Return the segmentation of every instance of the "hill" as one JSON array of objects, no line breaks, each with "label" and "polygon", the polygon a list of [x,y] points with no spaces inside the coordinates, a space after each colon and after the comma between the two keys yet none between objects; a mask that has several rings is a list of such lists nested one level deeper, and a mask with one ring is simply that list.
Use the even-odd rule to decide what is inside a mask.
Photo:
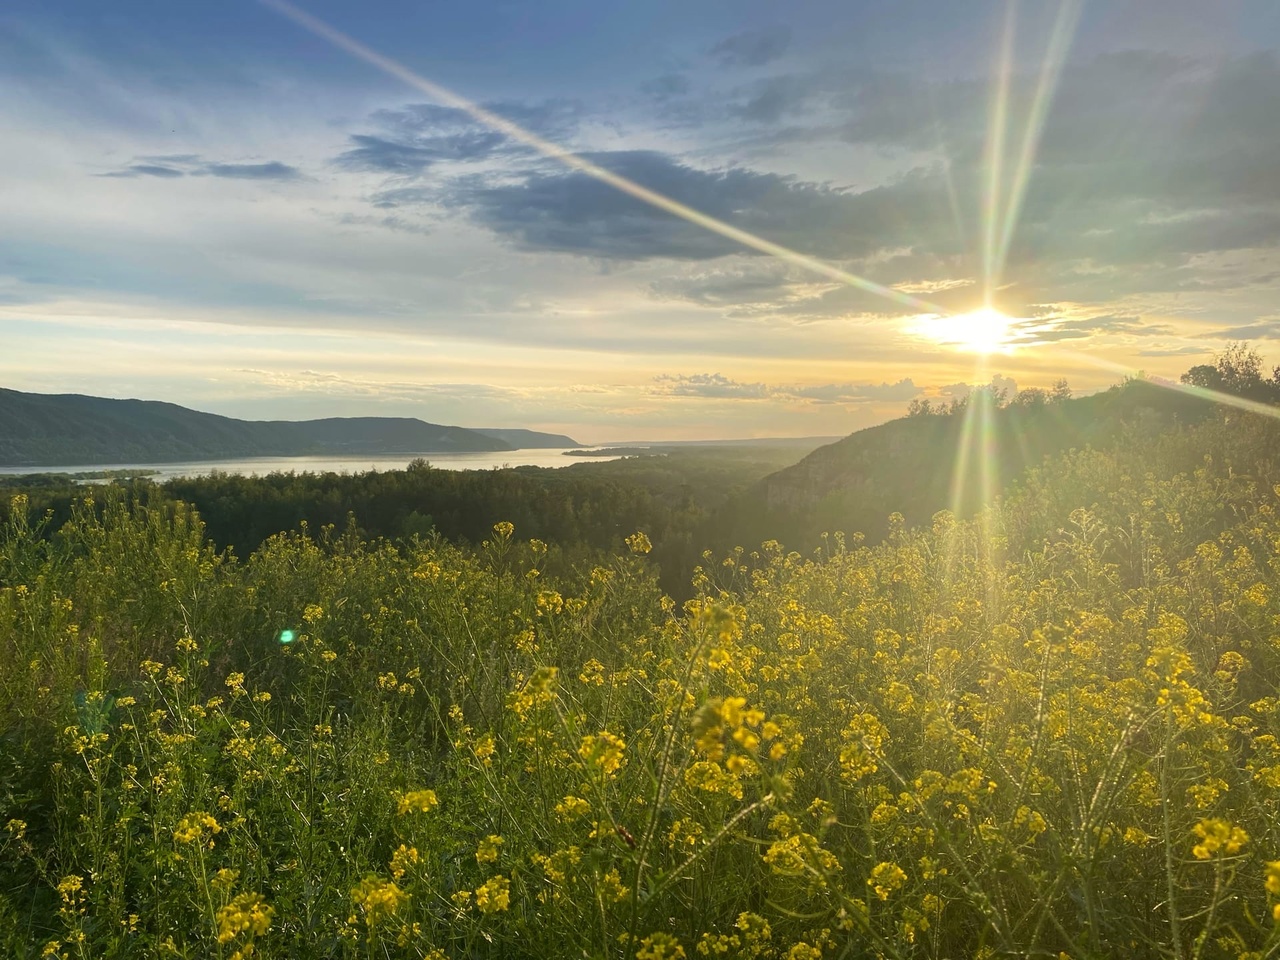
[{"label": "hill", "polygon": [[511,428],[473,428],[474,432],[497,439],[508,444],[517,449],[542,449],[577,448],[583,446],[567,435],[546,433],[527,429]]},{"label": "hill", "polygon": [[512,444],[493,436],[459,427],[434,424],[411,418],[334,418],[306,421],[247,421],[196,411],[166,402],[110,399],[79,395],[43,395],[0,389],[0,466],[164,462],[258,456],[280,456],[503,451],[516,448]]},{"label": "hill", "polygon": [[1172,390],[1150,381],[1133,380],[1088,397],[1051,401],[1036,395],[1001,406],[983,391],[956,411],[910,416],[863,430],[814,451],[796,463],[767,476],[725,506],[714,523],[718,543],[753,544],[774,538],[797,550],[812,547],[824,531],[862,532],[874,542],[886,534],[889,514],[900,513],[910,527],[927,523],[934,514],[946,508],[967,517],[1048,456],[1079,446],[1107,447],[1131,435],[1145,436],[1202,420],[1218,407],[1213,401]]}]

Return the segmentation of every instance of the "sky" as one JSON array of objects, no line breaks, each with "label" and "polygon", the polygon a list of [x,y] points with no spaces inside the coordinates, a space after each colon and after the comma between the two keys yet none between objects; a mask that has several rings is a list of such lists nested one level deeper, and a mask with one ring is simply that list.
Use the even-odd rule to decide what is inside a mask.
[{"label": "sky", "polygon": [[[912,400],[952,396],[975,383],[1041,388],[1065,377],[1079,395],[1139,372],[1172,377],[1242,339],[1280,363],[1280,5],[1271,0],[965,0],[647,0],[643,3],[487,0],[300,0],[301,16],[261,0],[8,0],[0,9],[0,385],[26,391],[156,399],[251,420],[385,414],[467,426],[548,429],[585,441],[839,435],[901,415]],[[715,223],[657,208],[593,174],[603,170]],[[970,316],[986,307],[1001,314],[994,335]]]}]

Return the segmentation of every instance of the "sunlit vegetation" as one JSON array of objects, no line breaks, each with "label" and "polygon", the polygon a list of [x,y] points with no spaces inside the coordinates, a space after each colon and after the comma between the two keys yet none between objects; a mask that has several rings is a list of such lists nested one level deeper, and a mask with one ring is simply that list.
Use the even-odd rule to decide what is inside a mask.
[{"label": "sunlit vegetation", "polygon": [[647,530],[620,537],[608,558],[550,569],[551,547],[499,516],[471,548],[430,537],[391,543],[337,527],[278,534],[241,558],[215,547],[193,508],[111,487],[79,501],[55,532],[20,498],[10,506],[0,547],[0,951],[11,957],[469,957],[760,958],[1069,956],[1265,957],[1280,951],[1280,517],[1277,421],[1255,413],[1223,412],[1200,423],[1113,447],[1060,453],[971,520],[943,512],[917,528],[892,515],[883,543],[835,535],[807,556],[774,544],[705,557],[682,604],[660,589]]},{"label": "sunlit vegetation", "polygon": [[[774,445],[671,448],[612,462],[577,463],[569,469],[518,468],[473,471],[437,470],[421,458],[404,470],[351,473],[277,472],[258,477],[219,472],[157,484],[145,481],[129,484],[131,495],[156,504],[177,499],[195,506],[214,545],[248,555],[271,536],[308,525],[313,529],[352,524],[363,537],[402,540],[436,533],[455,543],[475,545],[487,537],[496,516],[517,524],[525,536],[549,542],[550,552],[543,565],[544,571],[592,561],[635,529],[645,529],[655,545],[650,559],[659,567],[663,589],[687,597],[689,578],[704,549],[720,541],[712,533],[717,513],[731,496],[814,449],[816,440]],[[52,513],[51,529],[65,521],[85,487],[57,473],[0,478],[0,491],[26,492],[29,510]],[[0,521],[7,515],[7,498],[0,496]],[[129,476],[117,476],[117,483],[127,483]]]}]

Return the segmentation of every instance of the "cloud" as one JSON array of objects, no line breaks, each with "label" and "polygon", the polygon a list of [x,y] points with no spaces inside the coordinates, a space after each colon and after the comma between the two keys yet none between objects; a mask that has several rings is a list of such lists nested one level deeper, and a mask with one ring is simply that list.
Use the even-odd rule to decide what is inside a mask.
[{"label": "cloud", "polygon": [[418,175],[432,165],[445,161],[465,161],[483,159],[492,155],[505,144],[507,137],[495,132],[478,130],[446,136],[422,138],[409,142],[400,142],[372,135],[352,135],[350,139],[355,146],[338,157],[335,162],[340,166],[350,170],[362,170],[402,176]]},{"label": "cloud", "polygon": [[[595,258],[641,261],[656,258],[706,260],[744,251],[742,245],[644,203],[584,173],[543,167],[527,170],[519,181],[491,184],[475,178],[455,185],[448,202],[467,211],[473,221],[516,241],[521,248],[572,253]],[[858,195],[772,173],[761,173],[737,166],[719,170],[701,170],[658,151],[637,150],[587,153],[585,158],[673,199],[740,228],[809,253],[842,259],[871,252],[893,238],[892,212],[885,210],[874,190]],[[945,204],[945,191],[935,199]]]},{"label": "cloud", "polygon": [[204,175],[222,178],[256,180],[295,180],[301,178],[301,173],[296,167],[276,161],[255,164],[240,164],[210,163],[193,172],[193,175]]},{"label": "cloud", "polygon": [[1000,374],[995,374],[989,383],[984,384],[956,383],[939,387],[938,392],[944,396],[959,398],[967,397],[976,391],[990,388],[1004,392],[1007,397],[1014,397],[1018,392],[1016,380]]},{"label": "cloud", "polygon": [[909,377],[894,383],[856,383],[809,385],[770,385],[758,382],[739,382],[717,373],[711,374],[705,373],[690,375],[661,375],[653,379],[657,385],[653,393],[660,396],[691,398],[747,400],[796,400],[821,404],[853,404],[873,401],[902,402],[913,398],[922,392]]},{"label": "cloud", "polygon": [[660,375],[654,379],[659,385],[657,392],[663,395],[681,397],[697,397],[723,399],[749,399],[753,400],[768,399],[773,393],[764,383],[746,383],[735,381],[716,373],[712,374],[678,375]]},{"label": "cloud", "polygon": [[113,178],[155,177],[165,179],[172,179],[187,176],[208,176],[229,179],[288,181],[302,179],[302,172],[297,168],[279,161],[271,161],[259,163],[231,163],[204,161],[197,155],[168,155],[170,156],[136,158],[146,162],[131,164],[120,170],[104,173],[97,176]]},{"label": "cloud", "polygon": [[[1163,286],[1169,277],[1161,268],[1204,252],[1276,246],[1280,241],[1280,167],[1273,160],[1280,147],[1280,126],[1265,119],[1280,110],[1280,65],[1272,53],[1226,61],[1218,67],[1170,55],[1133,51],[1069,65],[1064,71],[1038,147],[1011,257],[1014,270],[1039,261],[1060,272],[1072,262],[1088,258],[1104,264],[1134,266],[1120,282],[1140,290],[1148,280]],[[836,107],[846,113],[835,134],[849,142],[940,156],[964,203],[964,220],[978,225],[989,100],[987,85],[976,80],[934,84],[917,77],[864,73],[851,77],[848,91],[835,96]],[[1015,138],[1035,96],[1035,78],[1026,74],[1013,80],[1009,113]]]},{"label": "cloud", "polygon": [[900,402],[913,399],[923,391],[909,378],[905,378],[895,383],[861,383],[833,384],[809,387],[794,387],[786,391],[787,395],[823,403],[842,403],[872,401],[893,401]]},{"label": "cloud", "polygon": [[405,381],[339,374],[331,371],[239,368],[232,372],[249,375],[258,387],[290,394],[325,394],[350,398],[375,398],[381,400],[407,400],[425,402],[442,399],[471,401],[502,400],[512,401],[527,400],[531,392],[519,388],[470,383]]},{"label": "cloud", "polygon": [[770,124],[792,115],[809,99],[810,90],[800,78],[788,75],[768,77],[753,86],[748,101],[740,105],[735,105],[730,108],[731,115],[756,123]]},{"label": "cloud", "polygon": [[133,164],[122,170],[99,174],[99,176],[113,178],[132,178],[146,176],[162,178],[177,178],[185,175],[183,171],[171,167],[154,164]]},{"label": "cloud", "polygon": [[676,73],[669,73],[646,82],[641,87],[641,91],[658,101],[664,101],[686,95],[692,90],[692,83],[687,75]]},{"label": "cloud", "polygon": [[[381,130],[380,134],[351,134],[351,147],[333,161],[341,168],[402,176],[414,176],[439,163],[479,161],[501,154],[521,154],[529,152],[527,148],[510,140],[505,134],[487,127],[462,109],[431,104],[411,104],[402,108],[374,111],[369,121]],[[584,108],[575,101],[557,99],[533,103],[505,101],[484,104],[485,108],[545,138],[560,140],[571,136],[578,126]]]},{"label": "cloud", "polygon": [[435,232],[430,228],[394,215],[362,215],[351,213],[343,213],[334,218],[336,222],[344,226],[368,226],[385,228],[390,230],[428,236]]},{"label": "cloud", "polygon": [[1204,354],[1208,351],[1202,346],[1155,346],[1139,350],[1137,355],[1141,357],[1165,357]]},{"label": "cloud", "polygon": [[[1202,293],[1277,282],[1274,254],[1280,243],[1280,136],[1280,60],[1271,52],[1213,62],[1135,49],[1067,64],[1034,153],[1027,189],[1012,229],[1004,278],[1021,305],[1055,298],[1104,303],[1134,295],[1167,292]],[[914,283],[980,276],[990,92],[986,79],[931,80],[928,76],[860,67],[818,68],[764,78],[718,104],[726,145],[740,156],[767,157],[769,167],[801,150],[810,155],[851,144],[898,171],[865,188],[838,192],[843,229],[829,234],[821,221],[812,224],[812,250],[830,258],[863,257],[872,249],[907,248],[915,261],[961,257],[952,274],[923,273],[885,280],[880,265],[867,274],[880,281]],[[1010,78],[1006,169],[1011,176],[1037,86],[1037,76],[1026,72]],[[691,121],[705,128],[718,102],[708,94],[695,108],[683,106]],[[1211,258],[1257,252],[1257,263],[1230,269]]]},{"label": "cloud", "polygon": [[[1026,317],[1037,303],[1097,304],[1100,314],[1128,298],[1165,293],[1205,294],[1280,281],[1270,251],[1280,246],[1280,130],[1268,120],[1270,104],[1280,104],[1280,68],[1271,54],[1213,64],[1135,50],[1067,64],[1038,145],[1024,201],[1011,231],[1001,304],[1007,312]],[[919,294],[947,309],[969,309],[982,276],[984,152],[991,93],[985,80],[949,80],[861,67],[839,67],[767,76],[718,97],[693,95],[688,75],[670,73],[644,88],[666,110],[692,111],[705,134],[722,122],[735,163],[715,168],[686,155],[649,149],[591,150],[585,157],[693,208],[767,239],[838,264],[853,273]],[[525,251],[569,254],[600,262],[668,261],[707,265],[737,256],[760,264],[716,276],[669,276],[650,285],[652,296],[727,309],[737,316],[773,314],[809,320],[897,310],[896,306],[864,291],[762,266],[768,258],[624,195],[586,175],[541,161],[453,108],[420,105],[371,115],[383,132],[357,135],[339,163],[396,177],[368,196],[375,206],[450,210]],[[878,156],[884,172],[856,188],[783,174],[778,159],[798,150],[847,150],[849,144]],[[1167,336],[1168,325],[1071,319],[1043,330],[1042,342],[1081,340],[1104,334]],[[504,104],[505,113],[542,131],[573,132],[585,113],[580,104]],[[786,30],[741,33],[717,45],[718,56],[743,64],[759,49],[783,49]],[[1016,150],[1037,84],[1030,72],[1011,78],[1009,150]],[[504,165],[417,179],[434,164],[502,157]],[[1233,265],[1222,259],[1233,253],[1257,258]]]},{"label": "cloud", "polygon": [[722,40],[711,49],[711,54],[723,67],[758,67],[766,65],[782,56],[790,44],[792,33],[790,26],[778,25],[773,27],[742,31]]},{"label": "cloud", "polygon": [[1265,317],[1250,323],[1225,329],[1207,332],[1201,335],[1209,339],[1227,340],[1280,339],[1280,317]]},{"label": "cloud", "polygon": [[1166,336],[1175,332],[1168,324],[1145,322],[1139,317],[1129,316],[1103,315],[1092,317],[1069,319],[1051,319],[1049,329],[1037,329],[1038,323],[1023,324],[1029,336],[1040,342],[1054,342],[1086,338],[1099,334],[1127,334],[1133,336]]},{"label": "cloud", "polygon": [[828,281],[817,281],[807,272],[777,260],[744,255],[721,258],[710,263],[699,263],[684,269],[672,268],[648,285],[651,295],[661,300],[683,301],[704,306],[732,308],[735,312],[780,309],[787,305],[814,299],[838,285]]}]

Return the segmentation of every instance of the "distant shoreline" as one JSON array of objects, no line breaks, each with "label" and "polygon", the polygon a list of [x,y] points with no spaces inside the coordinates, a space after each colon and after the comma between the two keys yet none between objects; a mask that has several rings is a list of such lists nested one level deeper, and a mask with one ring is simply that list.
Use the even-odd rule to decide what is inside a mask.
[{"label": "distant shoreline", "polygon": [[625,447],[607,447],[594,449],[578,449],[566,450],[562,452],[562,456],[589,458],[607,458],[620,459],[631,458],[648,455],[660,455],[645,448]]}]

